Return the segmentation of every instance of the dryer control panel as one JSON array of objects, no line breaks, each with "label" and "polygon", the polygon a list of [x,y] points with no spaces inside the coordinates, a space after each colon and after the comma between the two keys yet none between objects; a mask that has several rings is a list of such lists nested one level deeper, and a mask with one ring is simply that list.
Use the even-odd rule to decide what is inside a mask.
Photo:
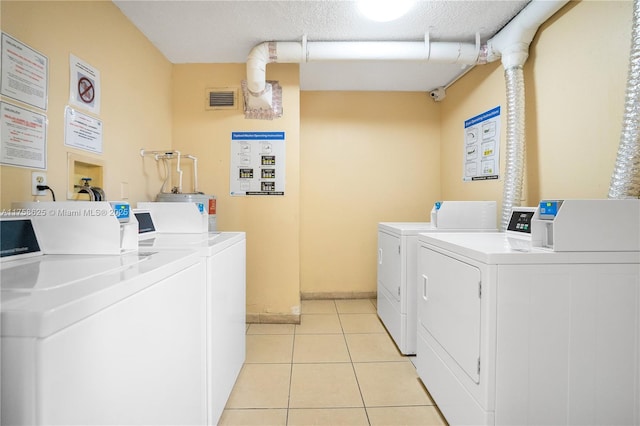
[{"label": "dryer control panel", "polygon": [[614,251],[640,251],[640,199],[596,199],[594,200],[542,200],[532,220],[532,243],[534,247],[546,248],[559,252],[591,252]]}]

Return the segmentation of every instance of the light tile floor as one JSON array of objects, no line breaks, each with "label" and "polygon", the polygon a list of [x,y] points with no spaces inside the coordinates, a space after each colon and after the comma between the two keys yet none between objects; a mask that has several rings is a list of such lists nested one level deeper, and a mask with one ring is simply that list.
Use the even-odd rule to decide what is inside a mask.
[{"label": "light tile floor", "polygon": [[247,327],[247,352],[246,361],[218,425],[349,425],[447,425],[419,379],[410,357],[402,356],[376,315],[375,300],[302,300],[301,324],[252,324]]}]

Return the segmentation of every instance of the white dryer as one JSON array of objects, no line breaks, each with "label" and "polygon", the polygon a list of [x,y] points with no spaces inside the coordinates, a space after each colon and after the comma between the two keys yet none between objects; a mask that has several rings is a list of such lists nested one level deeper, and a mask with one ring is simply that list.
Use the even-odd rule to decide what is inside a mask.
[{"label": "white dryer", "polygon": [[[416,367],[419,375],[450,425],[533,425],[640,424],[640,200],[567,200],[563,202],[542,202],[536,212],[514,210],[508,233],[420,234],[418,253],[419,287]],[[530,237],[529,245],[523,244],[522,235]],[[509,243],[513,234],[515,244]]]},{"label": "white dryer", "polygon": [[378,224],[377,306],[378,315],[402,354],[411,355],[416,353],[416,287],[417,241],[419,233],[431,233],[463,231],[467,232],[496,231],[496,201],[447,201],[435,203],[431,216],[431,222],[382,222]]},{"label": "white dryer", "polygon": [[[139,246],[140,250],[151,251],[196,250],[205,265],[206,270],[207,354],[207,425],[216,425],[223,411],[246,357],[246,237],[244,232],[219,232],[179,233],[179,229],[187,229],[189,219],[180,212],[185,206],[180,203],[144,203],[145,209],[135,209],[134,214],[140,225]],[[158,216],[165,223],[162,227],[166,232],[157,232],[154,219]]]},{"label": "white dryer", "polygon": [[195,251],[156,252],[130,251],[120,255],[81,255],[43,254],[30,218],[1,218],[2,230],[2,290],[1,313],[2,424],[20,425],[175,424],[204,424],[206,420],[205,381],[205,306],[204,267]]}]

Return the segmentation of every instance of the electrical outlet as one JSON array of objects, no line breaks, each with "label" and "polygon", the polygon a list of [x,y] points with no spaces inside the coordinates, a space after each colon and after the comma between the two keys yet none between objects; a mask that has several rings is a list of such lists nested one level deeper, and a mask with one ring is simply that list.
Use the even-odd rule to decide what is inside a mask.
[{"label": "electrical outlet", "polygon": [[37,185],[47,185],[46,173],[42,172],[32,172],[31,186],[32,190],[32,195],[37,196],[42,196],[47,195],[47,190],[38,190]]}]

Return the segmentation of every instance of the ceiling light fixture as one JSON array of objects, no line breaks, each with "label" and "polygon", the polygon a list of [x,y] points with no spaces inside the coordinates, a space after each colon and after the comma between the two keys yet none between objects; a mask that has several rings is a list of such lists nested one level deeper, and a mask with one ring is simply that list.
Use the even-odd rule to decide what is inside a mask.
[{"label": "ceiling light fixture", "polygon": [[415,0],[358,0],[358,7],[361,13],[366,17],[372,20],[380,22],[388,22],[399,18],[408,12],[415,3]]}]

